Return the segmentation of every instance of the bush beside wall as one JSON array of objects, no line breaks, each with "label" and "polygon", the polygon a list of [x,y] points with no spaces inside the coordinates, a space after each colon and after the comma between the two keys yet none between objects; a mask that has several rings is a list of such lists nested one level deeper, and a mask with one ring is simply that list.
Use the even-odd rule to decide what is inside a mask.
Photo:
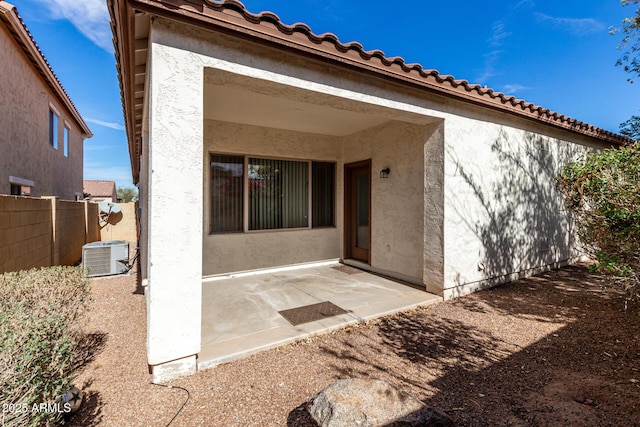
[{"label": "bush beside wall", "polygon": [[[42,425],[59,425],[65,413],[50,409],[57,408],[64,410],[59,398],[70,386],[76,369],[82,357],[80,345],[84,315],[90,302],[89,283],[80,267],[50,267],[39,269],[0,274],[0,404],[6,409],[14,409],[0,414],[3,426]],[[41,404],[49,404],[49,410],[33,411],[34,405],[39,408]]]}]

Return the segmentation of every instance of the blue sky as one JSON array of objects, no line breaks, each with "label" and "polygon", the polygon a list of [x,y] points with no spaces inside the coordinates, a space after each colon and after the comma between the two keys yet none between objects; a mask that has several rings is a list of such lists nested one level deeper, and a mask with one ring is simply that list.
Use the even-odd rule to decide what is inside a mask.
[{"label": "blue sky", "polygon": [[[391,2],[384,0],[244,0],[244,4],[251,12],[274,11],[285,23],[304,22],[316,33],[333,32],[344,42],[358,41],[367,49],[379,49],[389,56],[400,56],[410,63],[417,62],[428,68],[492,88],[614,132],[618,131],[619,124],[640,111],[640,83],[629,84],[623,69],[613,66],[621,53],[615,49],[622,37],[609,35],[609,27],[620,25],[623,18],[633,14],[631,7],[623,7],[618,0],[537,0],[435,2]],[[132,186],[126,139],[107,10],[104,0],[12,0],[21,16],[78,109],[94,133],[94,137],[85,141],[85,179],[114,179],[119,186]]]}]

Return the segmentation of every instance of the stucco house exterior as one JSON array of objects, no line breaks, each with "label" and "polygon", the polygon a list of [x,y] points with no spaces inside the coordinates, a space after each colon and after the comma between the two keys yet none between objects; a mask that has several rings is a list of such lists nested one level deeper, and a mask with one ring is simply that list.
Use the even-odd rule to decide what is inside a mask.
[{"label": "stucco house exterior", "polygon": [[367,51],[357,43],[342,44],[334,34],[315,35],[305,24],[287,25],[271,13],[252,14],[236,1],[108,0],[114,31],[115,46],[134,180],[140,188],[142,274],[147,286],[148,316],[148,360],[157,378],[193,372],[200,349],[202,279],[213,275],[333,259],[418,285],[446,299],[569,262],[577,257],[571,225],[554,181],[562,166],[591,150],[626,143],[623,137],[517,99],[374,51]]},{"label": "stucco house exterior", "polygon": [[13,5],[4,1],[0,1],[0,110],[0,151],[0,194],[40,196],[56,196],[68,200],[82,198],[83,164],[83,141],[92,134],[45,58]]}]

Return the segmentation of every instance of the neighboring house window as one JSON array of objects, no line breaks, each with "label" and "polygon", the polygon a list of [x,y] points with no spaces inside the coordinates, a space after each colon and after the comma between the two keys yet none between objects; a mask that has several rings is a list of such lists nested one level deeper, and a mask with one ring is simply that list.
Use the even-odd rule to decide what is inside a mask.
[{"label": "neighboring house window", "polygon": [[31,193],[31,187],[29,186],[25,186],[18,184],[11,184],[11,188],[10,193],[11,195],[24,196],[29,196]]},{"label": "neighboring house window", "polygon": [[70,133],[69,127],[68,127],[65,122],[63,137],[64,135],[63,142],[63,148],[64,156],[67,157],[69,156],[69,131]]},{"label": "neighboring house window", "polygon": [[52,147],[57,150],[58,148],[58,124],[59,116],[54,110],[50,109],[49,112],[49,142]]},{"label": "neighboring house window", "polygon": [[13,195],[23,196],[27,196],[31,195],[31,191],[33,186],[35,185],[34,181],[27,179],[13,176],[9,176],[10,190],[10,194]]},{"label": "neighboring house window", "polygon": [[[335,163],[300,161],[211,154],[211,233],[219,233],[296,228],[334,226],[335,178]],[[247,217],[245,225],[244,218],[245,202],[247,206]],[[308,217],[311,208],[312,220]]]}]

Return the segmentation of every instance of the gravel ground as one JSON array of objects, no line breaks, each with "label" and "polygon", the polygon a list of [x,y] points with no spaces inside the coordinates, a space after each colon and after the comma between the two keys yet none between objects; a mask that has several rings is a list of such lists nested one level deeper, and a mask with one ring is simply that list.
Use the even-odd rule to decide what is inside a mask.
[{"label": "gravel ground", "polygon": [[459,426],[640,426],[640,305],[634,303],[624,310],[624,295],[603,287],[607,279],[588,274],[584,267],[569,267],[426,308],[403,313],[254,355],[171,383],[172,389],[151,384],[145,357],[145,301],[134,276],[92,280],[94,305],[88,329],[95,344],[93,358],[87,362],[76,382],[86,394],[81,410],[68,421],[73,426],[166,426],[189,398],[171,426],[312,426],[301,407],[312,395],[340,377],[382,378],[395,383],[430,406],[450,416]]}]

